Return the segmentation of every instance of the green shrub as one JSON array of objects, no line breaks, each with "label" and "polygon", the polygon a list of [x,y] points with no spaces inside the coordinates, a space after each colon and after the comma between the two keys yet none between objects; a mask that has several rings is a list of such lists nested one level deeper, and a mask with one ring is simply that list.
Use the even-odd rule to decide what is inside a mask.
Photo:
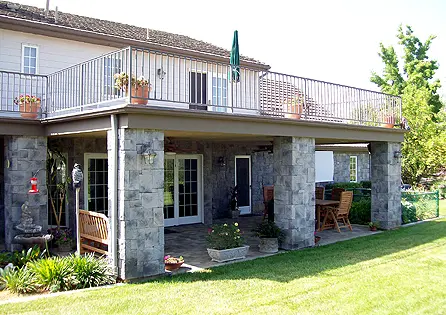
[{"label": "green shrub", "polygon": [[362,188],[366,188],[370,189],[371,187],[371,181],[361,181],[360,184]]},{"label": "green shrub", "polygon": [[30,293],[37,291],[38,287],[35,276],[28,268],[24,267],[20,268],[12,267],[3,269],[0,268],[0,286],[7,289],[13,293],[19,294]]},{"label": "green shrub", "polygon": [[65,258],[69,261],[73,268],[73,273],[76,280],[76,288],[84,288],[105,285],[115,283],[115,279],[111,268],[105,258],[95,258],[93,254],[88,254],[84,256],[74,255]]},{"label": "green shrub", "polygon": [[352,202],[352,206],[350,211],[349,218],[350,222],[354,224],[369,224],[367,223],[371,221],[371,200],[367,198],[364,198],[357,201]]},{"label": "green shrub", "polygon": [[36,276],[37,283],[45,289],[52,292],[69,290],[76,287],[77,283],[76,278],[74,275],[73,265],[70,259],[57,257],[52,257],[50,258],[46,258],[31,262],[27,265],[30,269]]},{"label": "green shrub", "polygon": [[22,250],[20,253],[19,251],[13,252],[11,261],[13,265],[19,268],[23,267],[24,266],[29,262],[34,261],[44,256],[46,251],[41,252],[40,248],[37,244],[33,247],[26,250]]},{"label": "green shrub", "polygon": [[417,193],[410,192],[403,192],[402,195],[402,223],[409,223],[436,217],[438,208],[437,199],[437,193],[425,193],[421,192]]},{"label": "green shrub", "polygon": [[325,187],[326,189],[339,188],[349,189],[360,188],[362,187],[360,183],[354,182],[339,182],[335,183],[327,184]]},{"label": "green shrub", "polygon": [[406,224],[412,222],[416,222],[417,220],[416,212],[416,208],[414,204],[410,202],[405,199],[402,199],[401,203],[402,207],[402,220],[403,224]]},{"label": "green shrub", "polygon": [[0,268],[3,268],[8,264],[12,262],[12,254],[9,252],[1,252],[0,255]]}]

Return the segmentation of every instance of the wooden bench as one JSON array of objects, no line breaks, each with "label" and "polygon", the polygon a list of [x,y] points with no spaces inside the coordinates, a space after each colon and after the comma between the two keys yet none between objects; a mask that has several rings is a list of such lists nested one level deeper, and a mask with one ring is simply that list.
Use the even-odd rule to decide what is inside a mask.
[{"label": "wooden bench", "polygon": [[80,250],[81,254],[87,252],[93,252],[98,253],[104,255],[108,255],[108,233],[109,221],[107,217],[103,214],[95,212],[83,210],[79,210],[79,221],[81,242],[81,246]]}]

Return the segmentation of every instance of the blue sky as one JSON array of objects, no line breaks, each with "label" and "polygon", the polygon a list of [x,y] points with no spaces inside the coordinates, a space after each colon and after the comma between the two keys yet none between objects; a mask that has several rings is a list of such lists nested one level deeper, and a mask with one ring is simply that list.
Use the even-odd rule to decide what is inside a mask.
[{"label": "blue sky", "polygon": [[[238,29],[241,53],[269,64],[274,71],[375,90],[378,88],[368,80],[372,70],[380,72],[383,66],[377,54],[380,41],[387,45],[397,45],[396,34],[399,24],[412,26],[416,36],[424,41],[430,34],[437,35],[430,50],[430,57],[440,62],[440,70],[436,73],[444,85],[441,92],[446,98],[446,0],[390,0],[358,1],[341,0],[285,1],[281,0],[267,1],[227,0],[223,1],[201,0],[178,1],[120,0],[50,0],[50,8],[54,9],[57,4],[60,11],[89,16],[186,35],[230,49],[234,30]],[[15,0],[20,3],[44,7],[47,0]]]}]

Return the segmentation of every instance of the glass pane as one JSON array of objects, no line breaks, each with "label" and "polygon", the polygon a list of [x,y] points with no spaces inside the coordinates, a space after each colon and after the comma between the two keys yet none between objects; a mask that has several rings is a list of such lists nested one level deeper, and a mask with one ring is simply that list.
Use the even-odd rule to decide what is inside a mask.
[{"label": "glass pane", "polygon": [[36,59],[34,58],[29,59],[30,62],[30,66],[34,68],[36,68]]},{"label": "glass pane", "polygon": [[24,47],[24,56],[30,56],[30,52],[31,48],[29,47]]},{"label": "glass pane", "polygon": [[37,49],[35,48],[28,48],[30,52],[30,55],[35,58],[36,58]]},{"label": "glass pane", "polygon": [[24,59],[24,65],[25,67],[29,67],[30,65],[30,59],[26,57]]},{"label": "glass pane", "polygon": [[239,190],[238,197],[238,206],[249,206],[249,158],[236,158],[236,175],[238,190]]}]

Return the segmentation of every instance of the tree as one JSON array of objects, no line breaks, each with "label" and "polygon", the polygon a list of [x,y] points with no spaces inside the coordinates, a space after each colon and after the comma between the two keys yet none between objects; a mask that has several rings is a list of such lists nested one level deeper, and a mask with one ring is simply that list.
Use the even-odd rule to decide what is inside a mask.
[{"label": "tree", "polygon": [[398,44],[402,46],[404,52],[402,57],[403,65],[401,74],[399,63],[399,59],[393,46],[385,47],[381,42],[379,55],[384,63],[384,67],[383,76],[380,76],[374,72],[372,72],[371,82],[377,84],[381,89],[385,93],[402,96],[405,88],[409,85],[419,88],[426,88],[429,92],[428,103],[431,109],[432,113],[438,113],[443,106],[437,91],[441,86],[439,79],[434,80],[435,73],[438,68],[438,64],[436,60],[430,60],[427,54],[432,42],[436,37],[431,35],[423,44],[414,34],[411,27],[407,26],[404,32],[402,26],[399,26],[397,37],[399,40]]},{"label": "tree", "polygon": [[[429,59],[427,53],[435,36],[431,36],[423,43],[414,35],[411,27],[407,26],[404,32],[401,25],[398,30],[397,38],[403,49],[403,54],[400,61],[393,46],[385,47],[381,42],[379,55],[384,63],[383,75],[372,72],[371,81],[379,86],[382,92],[401,96],[403,105],[403,115],[408,121],[411,131],[406,133],[402,148],[403,157],[402,162],[402,174],[405,181],[414,184],[424,177],[430,176],[443,166],[446,161],[446,135],[444,111],[440,111],[444,107],[437,92],[441,81],[433,79],[438,66],[437,61]],[[402,61],[402,67],[399,66]]]}]

